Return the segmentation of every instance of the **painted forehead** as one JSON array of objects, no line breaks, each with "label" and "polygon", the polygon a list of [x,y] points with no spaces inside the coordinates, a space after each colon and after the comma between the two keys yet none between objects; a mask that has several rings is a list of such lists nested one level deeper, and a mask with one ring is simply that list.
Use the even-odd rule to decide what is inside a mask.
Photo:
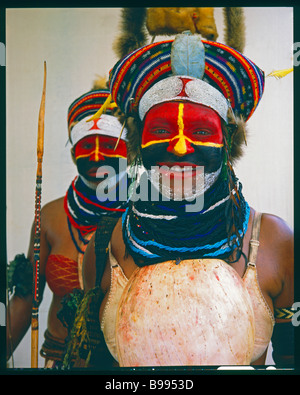
[{"label": "painted forehead", "polygon": [[199,122],[204,121],[215,123],[217,119],[219,124],[222,121],[219,115],[212,109],[204,105],[197,103],[193,103],[185,101],[172,101],[158,104],[151,108],[146,115],[145,121],[148,121],[155,117],[155,115],[161,115],[170,120],[174,119],[174,115],[178,112],[179,104],[182,104],[184,108],[184,116],[186,121],[194,121],[194,120]]},{"label": "painted forehead", "polygon": [[86,158],[90,158],[95,157],[99,159],[103,156],[110,157],[119,157],[126,158],[127,154],[126,144],[124,140],[120,139],[119,143],[117,138],[112,136],[102,135],[95,134],[87,136],[78,141],[75,146],[75,159]]},{"label": "painted forehead", "polygon": [[210,145],[223,146],[223,136],[220,116],[213,110],[206,106],[199,104],[188,102],[175,102],[168,102],[159,104],[155,106],[146,114],[142,138],[142,147],[157,142],[166,142],[179,137],[180,135],[195,144],[202,145]]}]

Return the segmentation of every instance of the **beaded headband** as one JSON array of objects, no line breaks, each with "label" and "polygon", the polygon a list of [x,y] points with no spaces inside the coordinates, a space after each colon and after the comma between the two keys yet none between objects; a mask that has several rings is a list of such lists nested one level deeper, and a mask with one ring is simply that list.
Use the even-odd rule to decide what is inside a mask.
[{"label": "beaded headband", "polygon": [[118,120],[117,118],[111,115],[106,114],[102,114],[100,118],[97,118],[93,120],[90,120],[90,116],[85,117],[81,121],[74,125],[71,131],[71,141],[73,146],[80,140],[88,135],[92,135],[96,134],[119,138],[126,141],[126,127],[123,131],[121,138],[120,133],[122,128],[122,124]]},{"label": "beaded headband", "polygon": [[139,109],[139,115],[141,120],[143,120],[145,115],[151,107],[157,104],[168,101],[183,100],[202,104],[213,109],[227,122],[227,115],[230,104],[220,92],[203,81],[195,78],[172,76],[160,81],[149,89],[140,100]]},{"label": "beaded headband", "polygon": [[[87,135],[96,134],[106,135],[118,138],[119,137],[122,126],[116,117],[112,116],[112,110],[117,107],[115,103],[111,102],[107,105],[107,100],[110,95],[109,90],[101,89],[99,90],[92,90],[82,95],[78,98],[69,106],[68,113],[68,122],[69,138],[73,146],[81,139],[87,136]],[[90,118],[101,108],[105,105],[105,113],[96,119],[90,121]],[[124,140],[127,133],[125,129],[122,134]]]},{"label": "beaded headband", "polygon": [[[240,116],[245,121],[249,119],[255,110],[261,98],[264,88],[264,73],[253,62],[237,51],[223,44],[200,39],[201,35],[184,33],[177,36],[175,40],[168,40],[147,45],[132,52],[119,61],[110,72],[109,83],[112,98],[117,104],[125,115],[130,115],[139,112],[142,119],[151,106],[163,101],[178,100],[178,85],[179,77],[190,77],[198,79],[197,83],[193,82],[193,93],[181,95],[180,99],[193,101],[214,108],[225,121],[226,101],[230,104],[234,114]],[[165,91],[159,92],[161,85],[157,84],[162,80],[166,81],[164,87]],[[203,89],[212,93],[215,99],[207,99],[207,93],[203,93]],[[171,82],[167,90],[166,85]],[[159,102],[156,96],[160,95]],[[154,99],[151,104],[151,95]],[[215,105],[217,100],[220,105]],[[176,81],[174,75],[178,76]],[[173,76],[172,80],[167,78]]]}]

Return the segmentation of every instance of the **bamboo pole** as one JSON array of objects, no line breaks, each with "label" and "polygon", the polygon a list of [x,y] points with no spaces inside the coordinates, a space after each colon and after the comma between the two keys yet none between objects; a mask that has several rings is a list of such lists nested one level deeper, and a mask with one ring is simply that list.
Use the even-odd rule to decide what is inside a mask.
[{"label": "bamboo pole", "polygon": [[33,285],[33,299],[31,323],[31,368],[38,368],[38,337],[39,323],[38,319],[39,309],[39,275],[40,253],[40,237],[41,221],[40,217],[41,211],[42,173],[42,165],[44,149],[44,129],[45,107],[46,79],[46,63],[44,60],[44,78],[42,95],[39,113],[38,126],[37,149],[37,167],[36,180],[35,203],[35,226],[34,249],[34,262]]}]

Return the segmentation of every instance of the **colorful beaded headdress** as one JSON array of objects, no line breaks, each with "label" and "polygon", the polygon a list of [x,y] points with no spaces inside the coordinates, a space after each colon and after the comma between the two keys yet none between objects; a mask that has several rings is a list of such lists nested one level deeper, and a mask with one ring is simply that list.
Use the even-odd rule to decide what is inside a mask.
[{"label": "colorful beaded headdress", "polygon": [[[200,40],[199,35],[180,34],[174,39],[147,45],[132,52],[119,61],[110,72],[109,82],[112,98],[126,115],[131,115],[138,111],[139,104],[146,92],[159,82],[174,75],[195,78],[209,85],[200,84],[198,89],[194,87],[194,101],[201,103],[201,98],[197,99],[204,86],[208,89],[213,88],[228,100],[235,114],[247,121],[255,110],[261,98],[264,87],[264,73],[258,67],[242,54],[226,45],[205,40]],[[177,54],[183,48],[175,45],[179,36],[186,36],[185,47],[192,61],[187,65],[187,54]],[[171,97],[170,88],[166,90],[167,83],[162,87],[168,101]],[[192,53],[193,40],[196,36],[198,40],[197,52]],[[178,91],[179,87],[174,86],[173,90],[174,94]],[[199,41],[203,43],[204,48],[202,51]],[[196,65],[191,64],[195,61]]]},{"label": "colorful beaded headdress", "polygon": [[[201,35],[184,32],[173,39],[146,45],[133,51],[117,62],[110,72],[109,83],[111,98],[125,115],[129,117],[138,115],[142,121],[147,111],[154,105],[165,101],[186,100],[205,105],[214,109],[226,123],[233,120],[238,126],[231,141],[231,158],[234,162],[242,153],[241,144],[246,140],[245,123],[251,116],[255,110],[262,96],[264,88],[264,72],[257,67],[253,62],[236,50],[224,44],[201,39]],[[127,137],[129,141],[127,147],[132,156],[137,156],[139,137],[137,130],[129,129],[129,123],[127,123],[128,129]]]},{"label": "colorful beaded headdress", "polygon": [[[78,98],[69,106],[68,113],[68,121],[69,139],[73,146],[81,139],[90,134],[97,134],[106,135],[118,138],[119,137],[122,126],[116,117],[112,116],[113,110],[117,107],[115,103],[107,100],[109,98],[110,94],[109,90],[105,89],[101,89],[97,90],[92,90],[84,94]],[[90,119],[99,109],[101,107],[103,111],[102,115],[93,120]],[[126,133],[126,129],[122,134],[121,138],[125,139]]]},{"label": "colorful beaded headdress", "polygon": [[[110,96],[109,90],[95,87],[101,81],[95,81],[93,89],[77,98],[69,107],[68,112],[68,121],[69,139],[73,147],[78,141],[87,136],[96,134],[119,138],[122,126],[115,114],[118,112],[117,105],[109,100]],[[125,210],[125,202],[114,199],[100,202],[95,189],[80,173],[71,183],[65,195],[64,202],[64,208],[67,215],[69,228],[72,239],[78,251],[83,253],[73,234],[72,225],[78,232],[78,236],[81,242],[86,246],[89,240],[85,238],[87,234],[96,230],[100,219],[104,216],[110,216],[119,217]],[[117,177],[118,180],[113,187],[116,191],[125,186],[121,182],[121,176],[118,172]],[[100,107],[102,114],[96,117],[95,116]],[[125,130],[122,137],[125,141],[127,131]],[[117,191],[115,196],[118,196]]]}]

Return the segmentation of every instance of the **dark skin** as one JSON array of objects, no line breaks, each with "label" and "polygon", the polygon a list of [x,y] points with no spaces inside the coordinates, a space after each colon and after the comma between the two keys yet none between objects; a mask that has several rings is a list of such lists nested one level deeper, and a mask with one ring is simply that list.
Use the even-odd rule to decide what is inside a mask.
[{"label": "dark skin", "polygon": [[[274,215],[264,213],[261,220],[260,243],[256,264],[257,268],[258,281],[265,300],[273,313],[275,308],[291,307],[293,303],[294,283],[293,232],[282,219]],[[111,241],[111,247],[112,253],[123,270],[128,280],[137,267],[132,257],[125,253],[125,246],[122,235],[122,224],[120,220],[117,224],[112,234]],[[166,144],[156,144],[142,150],[143,161],[148,165],[154,165],[158,162],[171,161],[178,162],[183,161],[183,156],[163,149]],[[83,265],[83,277],[85,290],[92,289],[95,285],[95,259],[94,244],[92,240],[89,244],[85,253]],[[107,261],[103,277],[101,283],[101,288],[104,296],[99,313],[99,319],[101,320],[110,289],[110,265]],[[255,210],[251,208],[247,231],[243,239],[243,253],[248,257],[252,225]],[[280,352],[276,362],[282,366],[289,366],[293,364],[294,356],[284,352]],[[246,267],[244,258],[242,257],[231,266],[236,270],[240,277],[244,275]],[[264,365],[266,360],[267,349],[262,356],[252,364],[254,365]],[[191,162],[195,161],[194,157],[187,153],[184,157],[184,161]],[[285,320],[280,320],[276,319],[276,325],[280,325]],[[277,344],[273,342],[273,350],[277,349]],[[204,147],[194,147],[194,152]],[[149,149],[155,146],[155,150]],[[198,158],[201,162],[201,154]]]},{"label": "dark skin", "polygon": [[[64,198],[62,197],[45,205],[41,211],[41,226],[40,249],[40,300],[42,300],[45,283],[45,272],[47,260],[50,254],[59,254],[76,261],[78,257],[78,253],[71,238],[67,222],[67,217],[64,209],[63,202]],[[12,349],[8,349],[8,358],[11,354],[11,351],[15,349],[26,333],[31,323],[32,295],[28,295],[25,299],[14,294],[9,303],[9,308],[10,318],[8,321],[7,329],[11,336],[11,342],[7,341],[7,348],[12,347]],[[61,307],[61,297],[54,294],[52,300],[49,310],[47,327],[51,334],[60,339],[65,339],[67,332],[66,328],[61,323],[56,316]],[[34,225],[31,231],[30,242],[27,257],[33,264],[34,260],[33,252],[34,232]],[[76,232],[73,230],[78,243],[79,241]]]},{"label": "dark skin", "polygon": [[[47,261],[50,254],[62,255],[75,261],[78,261],[78,252],[72,240],[69,230],[67,220],[67,215],[64,209],[64,196],[45,205],[41,211],[40,259],[40,301],[42,301],[46,281],[45,274]],[[24,298],[14,295],[9,302],[8,308],[7,331],[7,360],[11,355],[25,335],[31,323],[32,296],[30,295]],[[62,297],[52,293],[52,299],[48,313],[47,328],[52,335],[59,339],[64,340],[67,335],[67,330],[57,317],[57,313],[62,307],[61,303]],[[86,172],[93,167],[99,167],[104,161],[96,162],[92,161],[88,158],[75,160],[74,152],[74,148],[71,151],[72,158],[78,169],[78,173],[86,177]],[[34,266],[34,224],[32,225],[30,240],[27,257]],[[78,244],[80,243],[76,229],[72,225],[73,234]],[[90,177],[89,181],[93,181],[99,184],[99,180]]]}]

